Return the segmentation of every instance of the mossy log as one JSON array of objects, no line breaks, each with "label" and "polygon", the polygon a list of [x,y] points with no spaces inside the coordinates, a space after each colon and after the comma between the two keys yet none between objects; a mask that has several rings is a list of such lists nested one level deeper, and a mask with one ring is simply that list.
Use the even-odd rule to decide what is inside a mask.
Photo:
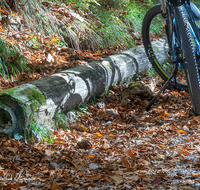
[{"label": "mossy log", "polygon": [[0,92],[0,132],[12,136],[17,133],[21,135],[23,131],[28,124],[35,119],[38,123],[40,125],[51,128],[54,127],[53,119],[56,113],[62,112],[66,112],[72,109],[81,102],[85,102],[96,95],[104,93],[106,88],[116,82],[118,83],[134,75],[139,73],[150,66],[149,61],[141,48],[138,52],[132,49],[125,52],[110,56],[102,61],[95,61],[90,63],[86,66],[81,66],[63,71],[41,79],[6,90]]}]

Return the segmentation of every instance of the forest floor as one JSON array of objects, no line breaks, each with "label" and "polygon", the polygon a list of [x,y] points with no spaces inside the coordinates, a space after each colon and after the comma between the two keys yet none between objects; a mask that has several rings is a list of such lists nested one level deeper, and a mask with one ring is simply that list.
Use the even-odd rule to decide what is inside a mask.
[{"label": "forest floor", "polygon": [[154,80],[143,74],[139,81],[138,81],[112,88],[108,93],[103,95],[93,104],[88,104],[87,108],[82,112],[77,112],[78,119],[70,125],[68,129],[62,129],[53,132],[53,143],[44,142],[42,143],[25,143],[6,136],[1,135],[0,140],[0,185],[1,189],[20,189],[24,190],[29,189],[96,189],[176,189],[182,189],[186,190],[199,189],[200,185],[199,175],[200,177],[200,116],[195,116],[192,109],[188,93],[168,90],[160,96],[149,112],[145,111],[145,107],[160,87],[156,87],[153,95],[143,84],[152,86]]},{"label": "forest floor", "polygon": [[[138,81],[112,88],[111,90],[97,99],[92,104],[88,104],[84,112],[76,112],[77,120],[69,126],[53,132],[53,143],[46,142],[40,143],[32,143],[16,140],[4,135],[0,135],[0,189],[18,189],[25,190],[48,189],[57,190],[61,189],[65,190],[76,189],[127,189],[178,189],[191,190],[200,188],[200,136],[200,116],[194,115],[188,93],[168,90],[160,96],[156,102],[148,112],[144,110],[150,100],[160,88],[159,83],[156,87],[153,79],[143,73]],[[61,70],[74,67],[80,64],[85,64],[89,61],[100,59],[108,55],[116,53],[124,49],[118,46],[107,49],[102,49],[98,51],[87,51],[83,52],[64,47],[59,46],[60,40],[59,36],[47,37],[38,34],[34,36],[30,33],[14,33],[5,29],[5,25],[0,25],[0,29],[1,37],[6,39],[8,44],[13,43],[18,44],[22,49],[32,71],[21,74],[8,80],[0,79],[0,90],[6,89],[12,87],[48,76]],[[155,87],[154,91],[153,95],[143,84]],[[28,43],[20,43],[25,40]],[[37,47],[42,45],[42,49]]]}]

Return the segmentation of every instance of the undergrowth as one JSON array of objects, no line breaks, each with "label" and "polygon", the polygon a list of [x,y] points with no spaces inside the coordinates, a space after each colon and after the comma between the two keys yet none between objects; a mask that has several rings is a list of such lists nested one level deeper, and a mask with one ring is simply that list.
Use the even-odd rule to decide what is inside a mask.
[{"label": "undergrowth", "polygon": [[[13,8],[20,11],[20,13],[23,17],[25,25],[31,31],[36,34],[40,33],[49,36],[51,36],[55,34],[62,37],[63,43],[67,46],[84,51],[84,50],[88,49],[97,51],[98,49],[112,47],[116,45],[125,48],[133,47],[136,37],[136,32],[140,33],[143,17],[146,12],[152,4],[148,2],[147,3],[138,1],[120,0],[116,1],[112,0],[107,1],[97,0],[88,0],[84,1],[80,0],[72,0],[66,1],[62,0],[50,1],[44,1],[41,3],[37,0],[28,0],[30,1],[22,0],[20,1],[14,0],[14,5],[5,0],[3,0],[1,6],[6,9],[13,10]],[[59,7],[67,9],[69,6],[74,13],[78,12],[82,19],[75,19],[70,12],[66,13],[60,14]],[[7,25],[9,29],[13,30],[12,26]]]},{"label": "undergrowth", "polygon": [[2,76],[4,78],[9,79],[11,75],[15,76],[23,71],[28,69],[25,58],[21,53],[19,49],[15,45],[11,44],[7,44],[3,41],[0,38],[0,76]]},{"label": "undergrowth", "polygon": [[35,142],[36,140],[37,139],[42,142],[47,141],[50,143],[54,142],[53,141],[53,134],[51,130],[46,127],[38,125],[37,122],[33,122],[28,125],[30,126],[27,126],[25,131],[24,132],[24,136],[25,140],[31,142]]}]

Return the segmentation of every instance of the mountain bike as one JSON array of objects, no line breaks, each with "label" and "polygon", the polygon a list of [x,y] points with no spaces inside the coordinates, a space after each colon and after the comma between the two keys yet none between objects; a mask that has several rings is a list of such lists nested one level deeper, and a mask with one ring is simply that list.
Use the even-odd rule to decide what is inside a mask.
[{"label": "mountain bike", "polygon": [[145,49],[147,55],[153,67],[161,78],[166,81],[166,82],[162,88],[159,92],[152,100],[146,108],[147,112],[148,111],[159,95],[168,87],[172,88],[173,87],[179,90],[184,90],[189,92],[192,104],[195,114],[200,115],[200,78],[199,74],[200,62],[200,38],[199,27],[196,20],[200,20],[200,13],[196,6],[188,0],[161,0],[160,4],[155,5],[149,9],[145,16],[143,21],[142,32],[143,42]]}]

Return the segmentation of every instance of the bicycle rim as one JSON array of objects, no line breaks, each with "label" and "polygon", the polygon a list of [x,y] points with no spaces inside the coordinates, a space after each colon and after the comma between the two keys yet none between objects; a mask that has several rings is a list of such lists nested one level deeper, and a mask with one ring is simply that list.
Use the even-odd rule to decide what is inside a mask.
[{"label": "bicycle rim", "polygon": [[[146,52],[152,64],[152,65],[156,71],[161,77],[162,79],[167,80],[172,73],[174,66],[173,61],[174,63],[174,54],[173,50],[170,50],[166,33],[164,20],[161,14],[161,5],[159,4],[151,8],[147,13],[144,19],[142,32],[143,34],[143,40]],[[187,90],[187,84],[183,67],[180,65],[178,70],[177,79],[175,79],[179,82],[177,84],[177,88],[181,90]],[[171,35],[171,37],[172,43],[176,42],[176,36],[172,31],[172,23],[169,31]]]}]

